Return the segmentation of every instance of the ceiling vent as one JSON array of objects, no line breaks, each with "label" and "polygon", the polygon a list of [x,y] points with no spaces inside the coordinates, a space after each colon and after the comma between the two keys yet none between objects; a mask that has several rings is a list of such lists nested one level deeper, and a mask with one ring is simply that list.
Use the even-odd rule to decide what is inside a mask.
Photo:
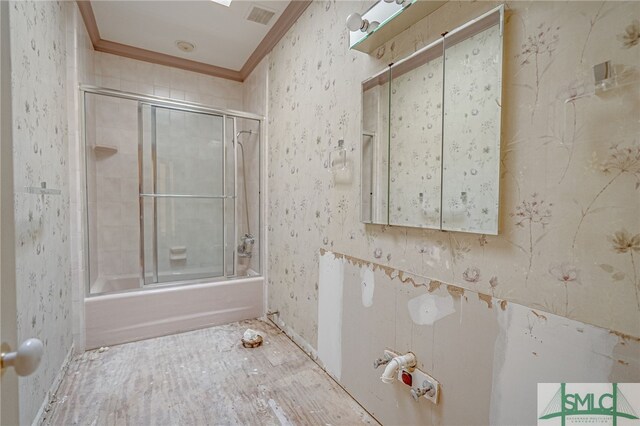
[{"label": "ceiling vent", "polygon": [[259,7],[254,5],[251,9],[246,18],[249,21],[255,22],[263,25],[267,25],[271,20],[275,14],[273,11]]}]

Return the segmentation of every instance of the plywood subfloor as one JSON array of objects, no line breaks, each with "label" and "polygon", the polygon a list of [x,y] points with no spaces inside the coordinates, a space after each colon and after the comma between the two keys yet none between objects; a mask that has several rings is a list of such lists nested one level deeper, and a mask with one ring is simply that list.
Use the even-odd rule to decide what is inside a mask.
[{"label": "plywood subfloor", "polygon": [[[87,352],[72,362],[44,421],[46,425],[249,425],[333,425],[378,424],[350,396],[331,379],[278,329],[264,322],[253,320],[115,346],[104,352],[94,351]],[[262,331],[266,341],[260,348],[246,349],[240,345],[241,335],[247,327]]]}]

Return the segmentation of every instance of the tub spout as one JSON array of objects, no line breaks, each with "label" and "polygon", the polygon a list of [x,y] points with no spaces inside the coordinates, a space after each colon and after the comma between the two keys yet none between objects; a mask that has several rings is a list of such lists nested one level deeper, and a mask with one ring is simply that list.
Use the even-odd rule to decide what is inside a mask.
[{"label": "tub spout", "polygon": [[406,368],[414,368],[417,364],[415,355],[411,352],[407,353],[407,354],[395,357],[388,363],[380,379],[385,383],[392,383],[397,375],[399,369]]}]

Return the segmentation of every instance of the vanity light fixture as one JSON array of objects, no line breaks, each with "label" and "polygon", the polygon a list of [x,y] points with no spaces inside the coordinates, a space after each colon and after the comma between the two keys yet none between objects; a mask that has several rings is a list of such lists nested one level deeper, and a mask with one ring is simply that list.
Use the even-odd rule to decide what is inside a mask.
[{"label": "vanity light fixture", "polygon": [[[355,12],[350,14],[346,20],[346,25],[349,30],[349,40],[350,48],[353,48],[369,38],[378,39],[379,41],[372,40],[369,44],[376,44],[372,47],[358,48],[358,50],[367,51],[378,46],[383,43],[385,38],[390,38],[390,31],[398,33],[423,17],[425,12],[429,12],[434,10],[445,2],[431,0],[427,1],[417,0],[379,0],[362,14]],[[415,15],[410,17],[406,16],[400,20],[396,20],[392,30],[384,28],[386,24],[398,17],[406,10],[410,8],[416,12],[407,15]],[[378,34],[378,32],[387,33],[387,36]]]},{"label": "vanity light fixture", "polygon": [[346,24],[347,28],[351,31],[355,31],[370,32],[374,30],[378,27],[379,23],[375,21],[370,23],[367,19],[363,19],[359,13],[355,12],[347,16]]}]

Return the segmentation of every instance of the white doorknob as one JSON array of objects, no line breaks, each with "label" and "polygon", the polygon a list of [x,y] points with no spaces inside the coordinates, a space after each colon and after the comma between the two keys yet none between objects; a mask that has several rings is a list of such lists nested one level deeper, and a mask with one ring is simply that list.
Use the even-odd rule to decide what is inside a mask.
[{"label": "white doorknob", "polygon": [[43,344],[39,339],[31,338],[22,343],[16,352],[4,353],[1,354],[1,362],[0,364],[2,368],[9,367],[14,367],[17,375],[20,376],[27,376],[32,374],[39,366],[43,353]]}]

